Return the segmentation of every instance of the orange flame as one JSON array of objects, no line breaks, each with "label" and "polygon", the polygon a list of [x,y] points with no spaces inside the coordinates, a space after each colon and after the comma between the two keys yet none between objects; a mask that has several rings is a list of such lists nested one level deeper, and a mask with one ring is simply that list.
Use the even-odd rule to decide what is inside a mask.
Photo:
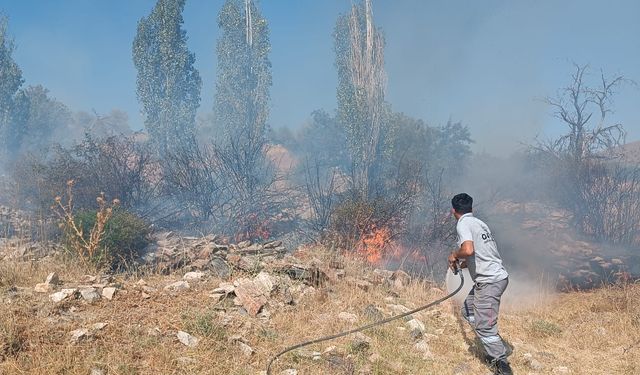
[{"label": "orange flame", "polygon": [[357,248],[357,253],[367,259],[367,261],[373,264],[378,264],[382,259],[385,247],[391,241],[391,234],[389,229],[384,227],[382,228],[376,228],[374,225],[369,232],[362,235]]}]

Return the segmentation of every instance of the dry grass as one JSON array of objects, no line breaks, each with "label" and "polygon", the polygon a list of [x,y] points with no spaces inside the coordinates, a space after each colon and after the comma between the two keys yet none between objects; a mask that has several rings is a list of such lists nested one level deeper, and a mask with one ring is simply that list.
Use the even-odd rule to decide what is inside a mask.
[{"label": "dry grass", "polygon": [[[267,306],[272,318],[265,321],[236,313],[230,300],[214,306],[208,294],[221,280],[209,279],[193,284],[190,290],[174,296],[162,293],[162,287],[179,278],[179,274],[167,276],[147,275],[146,284],[159,290],[148,299],[143,299],[134,279],[118,279],[123,287],[112,302],[104,300],[91,304],[76,300],[54,305],[45,294],[34,294],[31,288],[53,270],[65,281],[78,280],[85,271],[64,262],[3,263],[0,267],[1,302],[0,307],[0,374],[88,374],[94,368],[103,369],[108,374],[255,374],[263,370],[270,356],[291,344],[353,327],[336,317],[342,310],[359,315],[361,324],[367,322],[362,310],[370,303],[388,312],[387,303],[397,303],[414,308],[443,294],[428,283],[416,283],[398,292],[397,298],[389,287],[378,286],[367,292],[352,286],[345,280],[338,281],[307,295],[296,306]],[[640,284],[581,293],[562,294],[542,304],[522,309],[506,308],[501,317],[501,333],[516,348],[511,359],[516,373],[532,373],[523,355],[530,352],[545,368],[534,373],[551,374],[557,366],[566,366],[575,374],[640,374],[640,311],[637,303],[640,299]],[[402,320],[365,333],[372,339],[370,348],[360,352],[354,348],[349,337],[313,346],[308,349],[321,351],[330,346],[337,346],[333,357],[316,361],[297,354],[287,354],[277,362],[275,374],[286,368],[296,368],[300,374],[333,374],[360,373],[383,374],[452,374],[457,367],[469,374],[484,374],[490,372],[474,354],[478,352],[472,333],[453,313],[455,309],[450,303],[418,315],[432,335],[429,344],[433,357],[425,358],[413,349],[413,342]],[[91,340],[75,344],[70,343],[69,332],[98,322],[109,324]],[[175,332],[184,330],[202,339],[196,348],[188,348],[176,341]],[[228,338],[240,334],[256,352],[251,358],[243,356],[235,343]],[[360,277],[367,270],[358,261],[346,262],[346,276]]]}]

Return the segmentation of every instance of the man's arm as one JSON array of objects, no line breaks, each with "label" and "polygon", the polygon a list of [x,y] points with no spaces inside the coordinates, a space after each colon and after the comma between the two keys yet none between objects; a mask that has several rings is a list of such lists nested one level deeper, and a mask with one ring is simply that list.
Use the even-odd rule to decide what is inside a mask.
[{"label": "man's arm", "polygon": [[458,250],[454,250],[448,258],[449,265],[453,270],[454,264],[457,260],[462,258],[466,258],[474,254],[474,248],[473,241],[468,240],[463,242]]}]

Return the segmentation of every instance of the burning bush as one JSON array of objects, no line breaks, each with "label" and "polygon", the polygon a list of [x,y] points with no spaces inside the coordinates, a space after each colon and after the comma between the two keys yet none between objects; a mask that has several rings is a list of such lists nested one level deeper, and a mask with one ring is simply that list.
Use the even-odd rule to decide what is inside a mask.
[{"label": "burning bush", "polygon": [[389,202],[381,198],[371,201],[355,198],[346,200],[337,206],[332,214],[331,231],[340,246],[344,248],[349,249],[375,263],[381,259],[387,246],[391,240],[393,233],[398,231],[398,218]]}]

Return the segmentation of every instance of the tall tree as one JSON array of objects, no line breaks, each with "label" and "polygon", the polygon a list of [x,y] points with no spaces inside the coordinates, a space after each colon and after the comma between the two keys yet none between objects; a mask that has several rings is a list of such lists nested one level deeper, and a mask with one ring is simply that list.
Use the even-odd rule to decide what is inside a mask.
[{"label": "tall tree", "polygon": [[267,145],[266,123],[268,116],[269,89],[272,83],[271,66],[268,56],[270,49],[269,33],[267,21],[261,14],[257,2],[253,0],[226,0],[218,16],[218,23],[222,33],[217,44],[218,68],[214,106],[214,121],[220,133],[217,137],[217,156],[227,181],[231,199],[236,202],[234,225],[250,237],[258,231],[261,223],[269,220],[269,215],[277,209],[273,204],[273,197],[275,176],[266,157]]},{"label": "tall tree", "polygon": [[388,143],[389,128],[385,127],[389,110],[385,98],[386,75],[384,68],[384,40],[381,30],[374,25],[371,0],[366,0],[353,5],[349,14],[338,17],[334,35],[335,41],[336,63],[338,74],[337,98],[338,102],[338,119],[345,128],[353,166],[353,186],[365,196],[369,195],[370,186],[376,177]]},{"label": "tall tree", "polygon": [[133,43],[133,59],[137,72],[137,94],[146,117],[145,125],[151,137],[161,153],[170,152],[181,147],[190,147],[195,141],[195,115],[200,102],[201,79],[198,70],[194,67],[195,55],[188,50],[186,31],[182,29],[183,19],[182,14],[186,0],[158,0],[150,15],[139,20],[137,34]]},{"label": "tall tree", "polygon": [[[268,55],[271,49],[267,21],[261,14],[255,0],[227,0],[219,13],[218,23],[222,33],[217,44],[218,68],[214,108],[215,120],[222,133],[224,143],[236,148],[243,158],[249,158],[252,154],[249,150],[262,149],[265,141],[268,114],[269,90],[272,83],[271,64]],[[245,160],[247,164],[253,160]]]},{"label": "tall tree", "polygon": [[1,153],[6,152],[7,145],[7,132],[14,115],[13,111],[16,95],[23,82],[21,69],[13,59],[12,55],[15,47],[13,40],[8,36],[8,22],[6,17],[0,14],[0,139],[3,143]]},{"label": "tall tree", "polygon": [[28,87],[19,91],[14,100],[13,120],[6,133],[8,145],[7,149],[11,154],[16,155],[23,151],[38,151],[45,150],[53,143],[56,132],[67,130],[72,120],[70,111],[64,104],[49,96],[49,90],[40,85]]}]

